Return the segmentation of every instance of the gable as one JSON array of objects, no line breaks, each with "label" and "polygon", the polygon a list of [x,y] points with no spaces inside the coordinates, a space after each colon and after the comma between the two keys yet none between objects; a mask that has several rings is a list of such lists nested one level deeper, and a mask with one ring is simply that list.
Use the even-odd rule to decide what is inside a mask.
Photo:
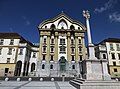
[{"label": "gable", "polygon": [[52,19],[46,20],[44,21],[38,26],[39,30],[42,29],[51,29],[53,27],[56,29],[73,29],[71,28],[78,30],[84,30],[85,32],[86,28],[82,23],[81,23],[72,19],[63,13],[60,14],[56,17]]}]

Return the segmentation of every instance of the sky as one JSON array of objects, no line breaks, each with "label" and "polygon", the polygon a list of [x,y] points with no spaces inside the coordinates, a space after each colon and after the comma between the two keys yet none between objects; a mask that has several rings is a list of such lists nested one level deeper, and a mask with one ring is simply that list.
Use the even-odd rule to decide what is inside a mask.
[{"label": "sky", "polygon": [[[79,21],[85,25],[86,25],[85,20],[85,19],[82,14],[82,11],[85,10],[89,10],[91,15],[90,22],[91,30],[93,41],[94,44],[98,43],[104,39],[109,38],[120,38],[120,0],[0,0],[0,32],[16,32],[23,36],[23,37],[31,42],[36,43],[40,42],[39,41],[39,38],[38,25],[43,21],[47,19],[52,18],[59,14],[63,11],[64,12],[69,16],[74,19]],[[87,41],[87,36],[86,39]]]}]

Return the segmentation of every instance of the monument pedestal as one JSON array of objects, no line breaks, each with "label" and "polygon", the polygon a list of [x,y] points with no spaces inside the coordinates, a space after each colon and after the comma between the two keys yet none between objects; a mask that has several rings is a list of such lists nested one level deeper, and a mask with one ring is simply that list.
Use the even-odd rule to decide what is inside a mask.
[{"label": "monument pedestal", "polygon": [[108,75],[107,61],[108,60],[100,59],[87,59],[85,60],[84,60],[82,64],[83,64],[83,78],[87,80],[110,80],[111,79],[109,73]]}]

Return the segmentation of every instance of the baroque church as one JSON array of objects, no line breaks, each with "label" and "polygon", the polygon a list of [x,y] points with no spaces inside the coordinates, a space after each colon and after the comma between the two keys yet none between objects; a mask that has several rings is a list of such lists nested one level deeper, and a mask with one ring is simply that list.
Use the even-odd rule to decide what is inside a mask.
[{"label": "baroque church", "polygon": [[81,61],[87,58],[87,51],[85,45],[85,36],[86,28],[82,23],[71,18],[64,13],[62,11],[62,13],[55,17],[54,18],[43,21],[38,27],[40,39],[39,53],[36,72],[36,76],[41,76],[48,77],[46,76],[55,77],[59,77],[63,75],[67,76],[65,77],[81,76],[82,72],[82,68]]}]

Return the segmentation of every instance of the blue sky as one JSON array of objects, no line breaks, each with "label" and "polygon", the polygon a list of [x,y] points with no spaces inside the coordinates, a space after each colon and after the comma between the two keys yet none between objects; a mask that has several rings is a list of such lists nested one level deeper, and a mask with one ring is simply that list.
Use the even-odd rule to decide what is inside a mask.
[{"label": "blue sky", "polygon": [[120,0],[0,0],[0,32],[16,32],[18,33],[28,40],[35,43],[39,42],[39,35],[37,27],[42,21],[47,19],[52,18],[57,15],[63,11],[68,15],[76,20],[80,21],[81,22],[85,25],[85,20],[83,16],[82,15],[82,11],[85,10],[89,10],[91,15],[90,22],[92,33],[93,42],[96,43],[97,43],[104,39],[109,37],[112,38],[120,38]]}]

